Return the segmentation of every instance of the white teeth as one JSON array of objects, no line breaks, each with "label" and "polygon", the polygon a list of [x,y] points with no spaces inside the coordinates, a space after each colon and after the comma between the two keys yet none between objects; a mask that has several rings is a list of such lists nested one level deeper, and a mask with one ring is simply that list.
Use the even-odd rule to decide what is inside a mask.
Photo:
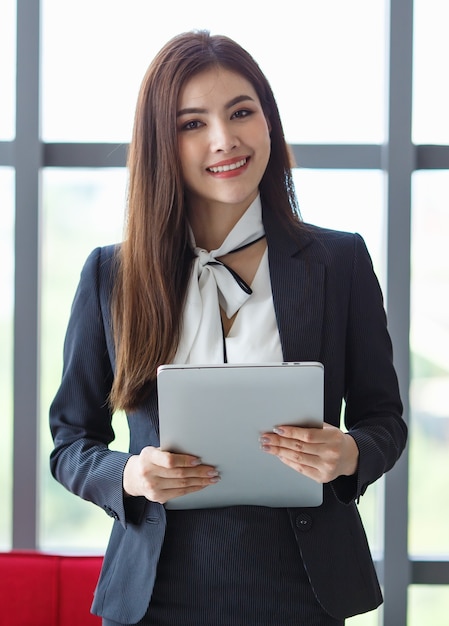
[{"label": "white teeth", "polygon": [[211,167],[207,169],[213,173],[219,173],[226,172],[237,169],[245,165],[247,161],[247,159],[245,158],[237,162],[227,165],[212,167]]}]

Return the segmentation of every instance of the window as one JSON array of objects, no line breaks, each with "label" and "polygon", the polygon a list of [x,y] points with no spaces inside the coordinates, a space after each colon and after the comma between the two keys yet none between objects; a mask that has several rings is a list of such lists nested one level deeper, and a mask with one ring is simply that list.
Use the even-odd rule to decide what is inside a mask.
[{"label": "window", "polygon": [[449,103],[449,92],[445,76],[449,54],[449,41],[447,35],[447,26],[449,22],[449,6],[446,0],[415,0],[415,30],[413,96],[414,117],[413,122],[413,139],[414,143],[431,144],[449,144],[449,121],[448,117]]},{"label": "window", "polygon": [[[110,528],[110,521],[103,511],[71,495],[50,476],[48,461],[52,443],[48,427],[48,409],[60,381],[62,366],[62,347],[71,305],[78,282],[81,269],[89,253],[97,246],[121,242],[124,217],[126,178],[126,171],[105,169],[88,170],[46,169],[43,174],[42,293],[41,333],[42,351],[41,374],[41,442],[40,477],[41,493],[40,548],[48,550],[79,550],[100,551],[105,547]],[[126,437],[122,444],[126,451],[128,443]],[[118,427],[124,421],[117,419]]]},{"label": "window", "polygon": [[328,228],[359,233],[365,240],[372,258],[378,277],[385,277],[385,228],[384,177],[382,172],[374,170],[332,170],[294,169],[294,178],[301,214],[304,221]]},{"label": "window", "polygon": [[[14,175],[13,169],[0,167],[0,229],[0,347],[0,396],[2,400],[2,436],[0,440],[0,490],[6,503],[11,496],[12,490],[12,442],[13,410],[13,310],[14,282]],[[0,549],[10,548],[11,543],[11,529],[12,519],[10,507],[3,506],[0,513]]]},{"label": "window", "polygon": [[[292,142],[309,142],[380,143],[384,136],[384,109],[383,102],[385,14],[384,4],[375,0],[342,0],[338,4],[329,0],[301,1],[292,6],[290,0],[279,0],[274,11],[267,11],[250,3],[240,4],[238,13],[211,11],[210,4],[202,0],[191,0],[188,6],[177,0],[155,12],[153,5],[146,0],[135,0],[131,3],[82,0],[62,3],[57,0],[42,0],[43,41],[43,107],[42,130],[45,141],[129,141],[138,88],[147,66],[159,48],[173,35],[194,28],[206,28],[212,32],[229,35],[244,45],[258,61],[271,82],[279,104],[288,139]],[[254,21],[257,13],[257,28],[249,29],[247,25]]]},{"label": "window", "polygon": [[0,134],[0,140],[9,140],[13,139],[15,132],[15,115],[14,111],[15,107],[15,74],[14,70],[15,66],[16,33],[15,22],[16,18],[15,13],[15,2],[12,0],[2,0],[0,7],[0,75],[1,97]]},{"label": "window", "polygon": [[446,626],[447,616],[447,608],[449,605],[449,587],[441,585],[411,585],[409,593],[409,601],[410,605],[409,612],[410,617],[408,622],[408,626],[420,626],[423,624],[428,624],[434,626]]},{"label": "window", "polygon": [[449,200],[449,170],[420,172],[414,173],[413,182],[411,337],[412,369],[411,392],[411,423],[413,430],[413,437],[410,444],[410,485],[409,489],[410,507],[409,543],[411,553],[419,556],[449,554],[449,535],[447,531],[447,521],[449,514],[449,499],[441,496],[449,491],[449,402],[449,318],[447,308],[447,295],[449,291],[449,261],[447,253],[447,240],[449,229],[449,214],[447,208]]}]

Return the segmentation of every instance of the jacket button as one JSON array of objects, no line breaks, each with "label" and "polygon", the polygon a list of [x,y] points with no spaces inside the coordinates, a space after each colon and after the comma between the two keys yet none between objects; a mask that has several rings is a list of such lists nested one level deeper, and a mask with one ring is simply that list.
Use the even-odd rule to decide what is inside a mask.
[{"label": "jacket button", "polygon": [[313,519],[310,515],[306,513],[301,513],[303,514],[298,515],[295,522],[296,526],[301,532],[305,532],[309,531],[312,527],[313,523]]}]

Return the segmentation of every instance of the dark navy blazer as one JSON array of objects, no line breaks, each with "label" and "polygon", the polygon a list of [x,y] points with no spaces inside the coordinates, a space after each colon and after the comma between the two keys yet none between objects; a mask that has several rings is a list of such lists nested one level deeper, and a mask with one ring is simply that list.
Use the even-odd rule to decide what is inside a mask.
[{"label": "dark navy blazer", "polygon": [[[342,399],[346,402],[345,425],[357,443],[360,453],[357,475],[350,477],[340,477],[324,487],[324,503],[318,508],[288,509],[289,515],[306,570],[318,600],[330,615],[340,619],[373,609],[381,603],[382,597],[363,528],[355,503],[367,487],[393,466],[406,444],[407,430],[401,415],[402,409],[381,293],[365,244],[359,235],[326,230],[310,226],[299,236],[282,229],[269,211],[264,211],[263,219],[266,232],[273,299],[285,361],[321,361],[325,369],[325,421],[339,427]],[[101,507],[115,519],[93,605],[93,612],[120,623],[136,623],[145,614],[150,600],[165,529],[165,508],[143,497],[123,499],[122,480],[123,469],[130,455],[139,453],[144,446],[159,446],[157,398],[155,391],[138,410],[129,414],[130,454],[109,450],[108,446],[114,438],[107,400],[114,372],[114,349],[110,323],[110,296],[113,283],[115,246],[94,250],[86,262],[75,297],[64,346],[64,367],[61,385],[50,408],[50,423],[55,446],[51,456],[51,469],[54,476],[71,491]]]}]

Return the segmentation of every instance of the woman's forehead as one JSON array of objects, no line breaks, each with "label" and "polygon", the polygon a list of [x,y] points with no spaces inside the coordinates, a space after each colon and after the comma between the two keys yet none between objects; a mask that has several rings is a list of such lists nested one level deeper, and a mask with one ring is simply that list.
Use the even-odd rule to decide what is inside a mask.
[{"label": "woman's forehead", "polygon": [[178,109],[194,107],[204,108],[205,106],[220,102],[225,105],[231,103],[236,97],[245,96],[258,102],[260,102],[253,85],[241,74],[233,70],[221,67],[212,67],[193,76],[185,82],[180,91],[178,102]]}]

